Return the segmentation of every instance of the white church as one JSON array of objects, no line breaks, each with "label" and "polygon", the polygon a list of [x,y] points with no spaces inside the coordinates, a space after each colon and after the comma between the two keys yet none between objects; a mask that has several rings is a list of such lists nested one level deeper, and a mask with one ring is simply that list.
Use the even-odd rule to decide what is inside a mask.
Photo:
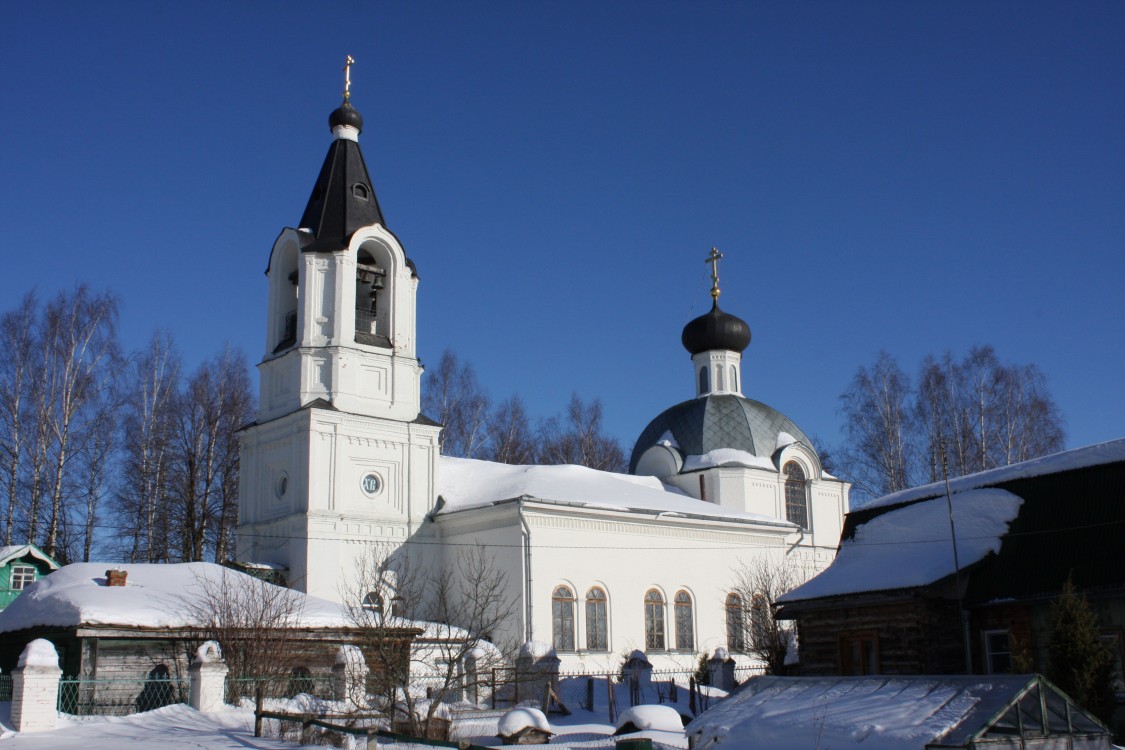
[{"label": "white church", "polygon": [[518,466],[441,456],[441,426],[419,412],[423,367],[417,356],[416,303],[420,280],[399,239],[387,228],[359,144],[363,121],[345,93],[344,103],[328,118],[333,139],[299,225],[281,230],[268,261],[268,311],[260,373],[260,406],[256,421],[242,433],[238,560],[282,569],[291,587],[337,601],[373,548],[411,548],[423,564],[448,564],[467,545],[484,545],[507,575],[515,612],[495,641],[553,643],[565,670],[616,670],[623,652],[641,648],[657,669],[692,667],[700,654],[723,646],[738,654],[741,637],[727,627],[751,605],[731,593],[736,568],[761,558],[794,560],[809,576],[828,566],[836,552],[851,485],[825,473],[809,438],[783,414],[742,394],[741,360],[751,336],[746,322],[719,309],[716,272],[711,312],[687,323],[681,337],[691,361],[684,374],[695,396],[662,412],[640,433],[625,475],[572,466]]}]

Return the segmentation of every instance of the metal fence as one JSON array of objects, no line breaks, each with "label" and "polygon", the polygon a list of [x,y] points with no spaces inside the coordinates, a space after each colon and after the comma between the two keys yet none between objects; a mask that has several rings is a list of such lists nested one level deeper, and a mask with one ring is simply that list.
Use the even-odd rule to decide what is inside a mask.
[{"label": "metal fence", "polygon": [[260,676],[242,676],[228,675],[226,682],[226,703],[238,706],[243,698],[256,699],[259,694],[266,699],[278,699],[293,698],[301,694],[307,694],[323,700],[332,700],[335,695],[335,682],[332,674],[312,674],[302,669],[285,675]]},{"label": "metal fence", "polygon": [[[65,677],[60,680],[57,707],[60,712],[77,716],[123,716],[150,710],[173,704],[189,702],[190,686],[187,680],[169,676],[150,677],[146,678],[122,679],[96,679]],[[7,700],[11,698],[10,681],[7,688]]]}]

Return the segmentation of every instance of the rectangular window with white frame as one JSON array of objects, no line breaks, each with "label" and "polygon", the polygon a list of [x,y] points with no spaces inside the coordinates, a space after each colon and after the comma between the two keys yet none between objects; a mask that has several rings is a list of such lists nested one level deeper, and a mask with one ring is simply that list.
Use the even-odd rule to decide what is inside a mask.
[{"label": "rectangular window with white frame", "polygon": [[22,590],[32,583],[36,580],[36,570],[33,566],[27,565],[13,565],[11,571],[10,586],[12,590]]},{"label": "rectangular window with white frame", "polygon": [[985,666],[987,674],[1011,674],[1012,662],[1012,654],[1009,630],[988,630],[982,632]]}]

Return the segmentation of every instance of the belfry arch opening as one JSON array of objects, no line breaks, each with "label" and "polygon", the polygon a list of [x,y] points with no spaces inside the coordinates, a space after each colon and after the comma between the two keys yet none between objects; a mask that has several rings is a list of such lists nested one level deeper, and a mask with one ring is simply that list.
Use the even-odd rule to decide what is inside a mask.
[{"label": "belfry arch opening", "polygon": [[391,334],[392,330],[391,311],[393,276],[391,272],[391,257],[386,249],[378,245],[365,245],[358,250],[356,267],[355,342],[362,344],[390,348],[392,344]]},{"label": "belfry arch opening", "polygon": [[270,272],[271,280],[272,309],[274,310],[272,352],[277,353],[294,346],[297,341],[297,327],[299,292],[298,282],[299,278],[297,252],[295,247],[285,246],[281,250]]}]

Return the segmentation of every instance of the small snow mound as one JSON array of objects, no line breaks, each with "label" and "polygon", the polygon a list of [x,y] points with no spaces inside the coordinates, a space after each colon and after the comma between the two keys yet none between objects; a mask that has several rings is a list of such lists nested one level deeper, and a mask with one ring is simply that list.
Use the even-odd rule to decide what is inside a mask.
[{"label": "small snow mound", "polygon": [[502,658],[502,654],[499,648],[489,641],[481,640],[467,652],[467,657],[478,661],[495,660]]},{"label": "small snow mound", "polygon": [[778,433],[775,446],[775,452],[795,443],[799,442],[794,436],[784,431]]},{"label": "small snow mound", "polygon": [[363,670],[367,669],[366,661],[360,648],[354,645],[343,645],[338,648],[335,661],[335,664],[344,666],[347,670]]},{"label": "small snow mound", "polygon": [[521,647],[519,656],[537,659],[556,656],[556,652],[553,646],[544,642],[532,640],[524,643]]},{"label": "small snow mound", "polygon": [[59,657],[54,645],[48,640],[40,638],[30,641],[21,654],[18,661],[18,669],[30,666],[37,667],[59,667]]},{"label": "small snow mound", "polygon": [[221,647],[218,641],[213,640],[209,640],[201,644],[196,651],[194,661],[198,663],[213,663],[222,661]]},{"label": "small snow mound", "polygon": [[298,693],[288,700],[286,704],[286,710],[290,712],[303,714],[312,713],[319,713],[323,707],[321,700],[307,693]]},{"label": "small snow mound", "polygon": [[619,732],[623,729],[627,731],[658,731],[683,732],[683,721],[675,708],[665,705],[639,705],[626,710],[619,718],[616,726]]},{"label": "small snow mound", "polygon": [[725,661],[729,659],[729,651],[724,647],[717,647],[712,658],[719,659]]},{"label": "small snow mound", "polygon": [[670,448],[680,449],[680,446],[671,432],[672,431],[665,431],[657,441],[657,444]]},{"label": "small snow mound", "polygon": [[498,736],[504,737],[513,735],[523,729],[528,728],[533,728],[548,732],[553,732],[545,715],[541,710],[534,708],[516,708],[509,711],[502,716],[497,727]]}]

